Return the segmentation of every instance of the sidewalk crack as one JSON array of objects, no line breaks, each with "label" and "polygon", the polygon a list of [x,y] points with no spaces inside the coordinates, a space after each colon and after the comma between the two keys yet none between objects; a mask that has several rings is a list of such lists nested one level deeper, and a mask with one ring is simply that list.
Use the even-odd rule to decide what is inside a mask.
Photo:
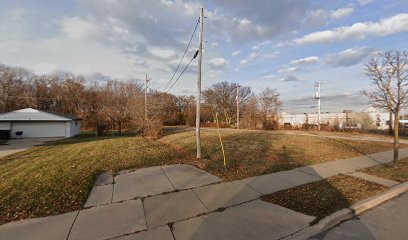
[{"label": "sidewalk crack", "polygon": [[197,198],[209,212],[211,212],[208,208],[204,203],[193,190],[194,189],[190,189]]},{"label": "sidewalk crack", "polygon": [[66,240],[70,239],[69,238],[74,225],[80,212],[80,210],[78,210],[78,212],[75,217],[73,223],[72,223],[66,238],[64,239]]},{"label": "sidewalk crack", "polygon": [[160,167],[160,168],[164,175],[170,183],[175,190],[176,190],[176,188],[173,184],[170,179],[166,174],[162,167]]}]

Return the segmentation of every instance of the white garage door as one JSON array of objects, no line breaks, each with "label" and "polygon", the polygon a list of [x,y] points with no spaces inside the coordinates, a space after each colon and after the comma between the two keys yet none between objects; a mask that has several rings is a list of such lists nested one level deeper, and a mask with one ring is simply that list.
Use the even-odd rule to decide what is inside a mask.
[{"label": "white garage door", "polygon": [[[12,124],[12,128],[11,137],[14,138],[28,138],[51,137],[65,137],[65,122],[13,122]],[[15,134],[20,130],[23,134],[19,136]]]}]

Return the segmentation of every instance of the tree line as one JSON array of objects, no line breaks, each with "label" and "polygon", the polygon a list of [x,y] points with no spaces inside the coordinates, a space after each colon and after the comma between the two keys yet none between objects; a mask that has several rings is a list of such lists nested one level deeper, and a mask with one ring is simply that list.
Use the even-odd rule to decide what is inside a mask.
[{"label": "tree line", "polygon": [[[195,125],[195,97],[186,95],[180,96],[153,90],[147,93],[147,120],[145,116],[145,93],[144,86],[136,81],[122,81],[118,80],[98,81],[88,81],[82,76],[69,73],[62,73],[37,75],[28,70],[23,68],[0,65],[0,112],[3,113],[29,107],[40,110],[68,114],[78,116],[83,119],[83,128],[88,129],[94,129],[96,134],[103,134],[110,130],[116,130],[120,133],[124,128],[144,132],[157,137],[160,133],[162,125]],[[278,127],[278,113],[280,105],[279,94],[276,90],[268,88],[259,94],[255,94],[250,87],[237,85],[237,83],[222,82],[214,85],[203,92],[201,120],[204,124],[214,125],[216,115],[220,116],[219,121],[223,127],[236,127],[238,111],[240,116],[240,127],[253,129],[257,128],[270,129]],[[239,86],[239,93],[236,91]]]}]

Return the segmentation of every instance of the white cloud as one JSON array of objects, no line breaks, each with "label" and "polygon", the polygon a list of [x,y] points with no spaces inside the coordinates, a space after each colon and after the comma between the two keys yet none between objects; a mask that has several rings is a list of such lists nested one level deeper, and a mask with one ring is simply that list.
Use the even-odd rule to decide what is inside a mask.
[{"label": "white cloud", "polygon": [[262,41],[262,42],[257,44],[253,46],[252,45],[252,50],[255,51],[260,51],[260,50],[265,48],[272,43],[272,42],[268,40],[269,41]]},{"label": "white cloud", "polygon": [[153,47],[155,48],[151,48],[150,51],[152,54],[158,57],[167,59],[172,57],[175,56],[175,51],[171,49],[160,48],[158,47]]},{"label": "white cloud", "polygon": [[347,17],[354,12],[354,8],[352,7],[346,7],[335,10],[329,11],[330,10],[318,9],[312,10],[307,17],[303,22],[311,26],[316,27],[327,25],[331,19],[339,19]]},{"label": "white cloud", "polygon": [[303,22],[307,24],[308,25],[315,27],[325,25],[328,23],[328,11],[321,9],[318,9],[311,11],[309,15],[307,17]]},{"label": "white cloud", "polygon": [[295,82],[300,80],[295,76],[289,75],[287,76],[286,76],[280,79],[280,81],[287,82]]},{"label": "white cloud", "polygon": [[172,1],[168,0],[162,0],[162,2],[161,0],[162,4],[167,5],[165,6],[170,6],[174,4]]},{"label": "white cloud", "polygon": [[[115,49],[109,49],[98,43],[83,42],[64,38],[55,38],[43,41],[31,41],[23,43],[20,51],[16,52],[0,51],[0,59],[9,59],[8,64],[26,67],[39,74],[44,74],[51,73],[55,71],[66,71],[85,75],[87,74],[104,71],[103,73],[115,78],[127,78],[136,73],[132,64],[132,59]],[[2,47],[0,43],[0,48]]]},{"label": "white cloud", "polygon": [[297,67],[284,67],[286,68],[279,69],[278,72],[281,73],[288,73],[297,71],[300,69]]},{"label": "white cloud", "polygon": [[63,18],[61,21],[61,32],[62,32],[70,38],[74,39],[75,40],[79,40],[96,36],[97,35],[102,35],[103,31],[103,28],[98,25],[86,20],[79,17],[72,17],[70,18]]},{"label": "white cloud", "polygon": [[346,26],[335,28],[332,30],[321,31],[308,34],[300,38],[295,39],[288,44],[304,45],[306,44],[323,43],[346,40],[351,39],[362,39],[373,36],[375,37],[379,37],[408,31],[408,14],[404,13],[385,18],[377,22],[359,22],[354,24],[350,26]]},{"label": "white cloud", "polygon": [[365,58],[369,56],[375,52],[375,50],[371,48],[365,47],[362,47],[358,48],[350,48],[340,52],[332,54],[329,54],[327,58],[327,63],[336,67],[343,66],[351,66],[356,64],[360,62]]},{"label": "white cloud", "polygon": [[310,57],[306,57],[301,59],[294,60],[289,63],[293,64],[306,64],[313,63],[319,61],[319,57],[315,56],[308,56]]},{"label": "white cloud", "polygon": [[272,75],[266,75],[262,78],[266,79],[270,79],[274,78],[274,75],[270,74]]},{"label": "white cloud", "polygon": [[228,64],[228,60],[227,62],[224,58],[214,58],[210,60],[209,59],[209,64],[212,65],[212,66],[217,68],[222,67]]},{"label": "white cloud", "polygon": [[347,17],[352,13],[353,13],[354,9],[353,7],[347,7],[345,8],[341,8],[331,12],[331,17],[337,19],[339,19]]},{"label": "white cloud", "polygon": [[238,55],[241,53],[239,52],[241,51],[237,50],[233,52],[232,52],[231,56],[233,56],[233,57]]},{"label": "white cloud", "polygon": [[251,24],[251,21],[247,19],[241,19],[240,21],[239,19],[239,24],[243,26],[247,26],[247,25]]},{"label": "white cloud", "polygon": [[246,58],[241,60],[240,62],[241,64],[245,64],[249,63],[249,62],[254,60],[261,56],[260,53],[253,51],[255,52],[251,52]]},{"label": "white cloud", "polygon": [[374,1],[375,0],[359,0],[359,4],[362,6],[364,6]]}]

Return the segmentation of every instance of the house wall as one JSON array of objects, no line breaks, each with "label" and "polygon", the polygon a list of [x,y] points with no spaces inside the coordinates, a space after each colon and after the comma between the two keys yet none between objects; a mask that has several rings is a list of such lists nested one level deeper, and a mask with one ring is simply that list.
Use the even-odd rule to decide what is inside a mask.
[{"label": "house wall", "polygon": [[11,129],[11,125],[10,122],[0,122],[0,130],[10,130]]},{"label": "house wall", "polygon": [[[29,138],[50,137],[66,137],[66,122],[13,122],[11,129],[11,138]],[[21,136],[15,134],[19,131],[22,131],[23,133]]]},{"label": "house wall", "polygon": [[75,136],[79,134],[80,134],[81,126],[81,121],[75,120],[70,122],[69,121],[70,127],[70,135],[69,137]]}]

